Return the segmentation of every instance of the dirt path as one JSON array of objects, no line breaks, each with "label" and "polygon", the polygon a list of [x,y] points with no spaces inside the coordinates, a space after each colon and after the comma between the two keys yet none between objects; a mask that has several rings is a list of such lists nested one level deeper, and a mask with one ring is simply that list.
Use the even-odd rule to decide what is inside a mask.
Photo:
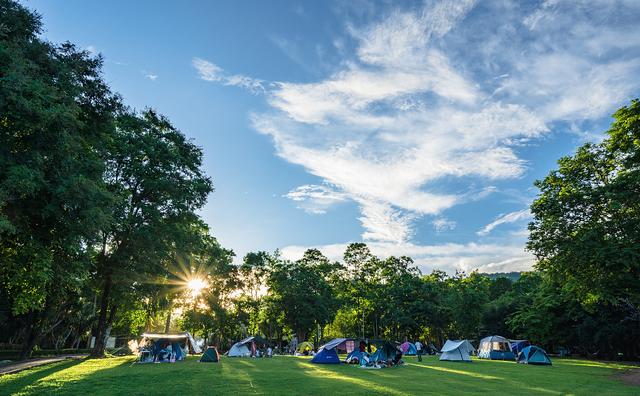
[{"label": "dirt path", "polygon": [[23,370],[51,363],[56,362],[62,361],[66,359],[80,359],[84,358],[89,355],[83,354],[77,354],[75,355],[63,355],[52,357],[37,358],[21,361],[4,366],[0,367],[0,375],[11,374],[19,372]]},{"label": "dirt path", "polygon": [[617,376],[619,380],[620,380],[625,383],[631,385],[640,386],[640,369],[630,369],[632,370],[628,370],[624,373]]}]

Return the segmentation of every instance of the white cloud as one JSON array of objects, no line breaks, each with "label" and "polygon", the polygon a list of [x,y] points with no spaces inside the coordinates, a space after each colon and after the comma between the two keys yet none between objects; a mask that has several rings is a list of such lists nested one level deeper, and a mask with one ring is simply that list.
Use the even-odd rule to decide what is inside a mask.
[{"label": "white cloud", "polygon": [[432,224],[437,233],[454,230],[457,224],[455,221],[450,220],[443,217],[440,217],[433,220]]},{"label": "white cloud", "polygon": [[[439,256],[422,252],[436,247],[411,245],[417,219],[428,216],[436,229],[449,226],[441,215],[445,209],[487,196],[494,182],[523,177],[530,165],[521,157],[520,149],[547,134],[555,123],[562,122],[573,125],[603,118],[640,91],[640,24],[640,2],[577,1],[573,2],[546,1],[538,7],[523,7],[513,3],[442,1],[409,12],[396,10],[364,26],[347,25],[349,36],[331,38],[338,55],[344,57],[326,77],[305,83],[282,81],[269,84],[243,76],[233,83],[219,66],[195,57],[194,64],[202,79],[227,85],[258,86],[271,107],[270,111],[250,115],[255,130],[273,137],[277,155],[291,163],[300,165],[332,188],[330,193],[302,186],[286,195],[312,214],[325,212],[335,197],[356,202],[360,206],[363,239],[388,252],[395,245],[424,256],[425,264],[448,267],[516,268],[531,264],[529,255],[510,247],[507,254],[494,245],[454,245],[470,252],[463,254],[451,247]],[[501,224],[527,219],[528,211],[520,211],[501,216],[478,232],[482,237]],[[451,179],[470,187],[451,192]]]},{"label": "white cloud", "polygon": [[206,60],[196,57],[192,58],[192,65],[197,71],[200,78],[205,81],[213,82],[217,82],[227,86],[234,86],[249,90],[254,93],[261,93],[265,91],[264,85],[264,81],[239,74],[234,74],[230,75],[224,72],[224,70],[215,64]]},{"label": "white cloud", "polygon": [[492,232],[495,228],[503,224],[512,223],[524,220],[527,220],[533,218],[528,208],[522,210],[513,212],[505,214],[499,216],[493,221],[485,226],[476,233],[481,236],[485,236]]},{"label": "white cloud", "polygon": [[[387,243],[367,243],[374,255],[382,258],[405,255],[413,258],[417,266],[425,274],[435,270],[443,270],[452,275],[457,271],[464,271],[468,273],[474,270],[488,273],[532,270],[533,256],[520,245],[488,244],[478,244],[474,243],[462,244],[453,243],[437,245],[422,245]],[[307,248],[317,248],[331,260],[341,261],[347,245],[347,243],[316,246],[285,246],[281,251],[282,256],[287,259],[294,260],[300,259]]]},{"label": "white cloud", "polygon": [[323,214],[331,207],[347,200],[348,198],[345,194],[336,191],[327,186],[317,185],[302,185],[288,192],[285,197],[290,199],[297,203],[300,208],[311,214]]},{"label": "white cloud", "polygon": [[148,80],[155,81],[158,77],[158,75],[154,74],[145,74],[145,78],[150,79]]}]

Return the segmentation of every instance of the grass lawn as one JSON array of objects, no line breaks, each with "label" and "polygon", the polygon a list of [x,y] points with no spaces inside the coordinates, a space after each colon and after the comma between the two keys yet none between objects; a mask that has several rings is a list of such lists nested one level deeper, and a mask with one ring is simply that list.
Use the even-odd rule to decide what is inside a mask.
[{"label": "grass lawn", "polygon": [[220,363],[197,363],[197,357],[189,357],[188,361],[172,364],[132,364],[133,357],[108,358],[100,360],[66,361],[31,369],[15,374],[0,377],[0,395],[39,395],[52,393],[91,396],[119,394],[136,395],[164,394],[182,396],[198,394],[280,394],[284,395],[307,394],[385,394],[396,395],[433,393],[438,394],[538,394],[542,395],[571,394],[589,395],[593,394],[640,395],[640,387],[626,385],[614,378],[618,374],[635,367],[618,364],[569,359],[554,359],[554,366],[530,366],[507,362],[476,360],[472,363],[439,362],[435,356],[426,357],[422,363],[418,363],[415,357],[407,357],[405,367],[375,370],[365,370],[346,365],[312,365],[308,358],[287,356],[268,359],[231,358],[222,357]]}]

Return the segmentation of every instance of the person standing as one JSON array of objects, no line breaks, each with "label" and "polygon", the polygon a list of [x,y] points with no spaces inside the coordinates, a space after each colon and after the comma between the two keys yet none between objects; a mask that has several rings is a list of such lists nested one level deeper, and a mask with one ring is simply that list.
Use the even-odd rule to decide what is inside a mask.
[{"label": "person standing", "polygon": [[421,362],[422,360],[422,355],[423,345],[419,340],[415,342],[416,350],[416,351],[418,362]]}]

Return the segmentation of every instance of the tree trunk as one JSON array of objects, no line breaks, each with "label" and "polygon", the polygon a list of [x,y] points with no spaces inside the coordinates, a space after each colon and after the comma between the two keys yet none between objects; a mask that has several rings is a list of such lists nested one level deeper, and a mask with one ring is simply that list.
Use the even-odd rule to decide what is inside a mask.
[{"label": "tree trunk", "polygon": [[105,332],[107,325],[107,315],[112,287],[112,280],[110,275],[107,275],[104,283],[100,305],[100,311],[98,323],[96,330],[95,340],[95,344],[90,356],[92,358],[99,358],[104,357],[105,341]]},{"label": "tree trunk", "polygon": [[37,318],[38,313],[34,312],[30,312],[28,316],[27,325],[28,329],[26,332],[22,348],[20,354],[20,360],[30,359],[33,349],[38,341],[38,334],[40,331]]},{"label": "tree trunk", "polygon": [[171,320],[171,314],[172,312],[170,307],[169,310],[167,314],[165,325],[165,329],[164,332],[165,334],[169,334],[170,330]]}]

